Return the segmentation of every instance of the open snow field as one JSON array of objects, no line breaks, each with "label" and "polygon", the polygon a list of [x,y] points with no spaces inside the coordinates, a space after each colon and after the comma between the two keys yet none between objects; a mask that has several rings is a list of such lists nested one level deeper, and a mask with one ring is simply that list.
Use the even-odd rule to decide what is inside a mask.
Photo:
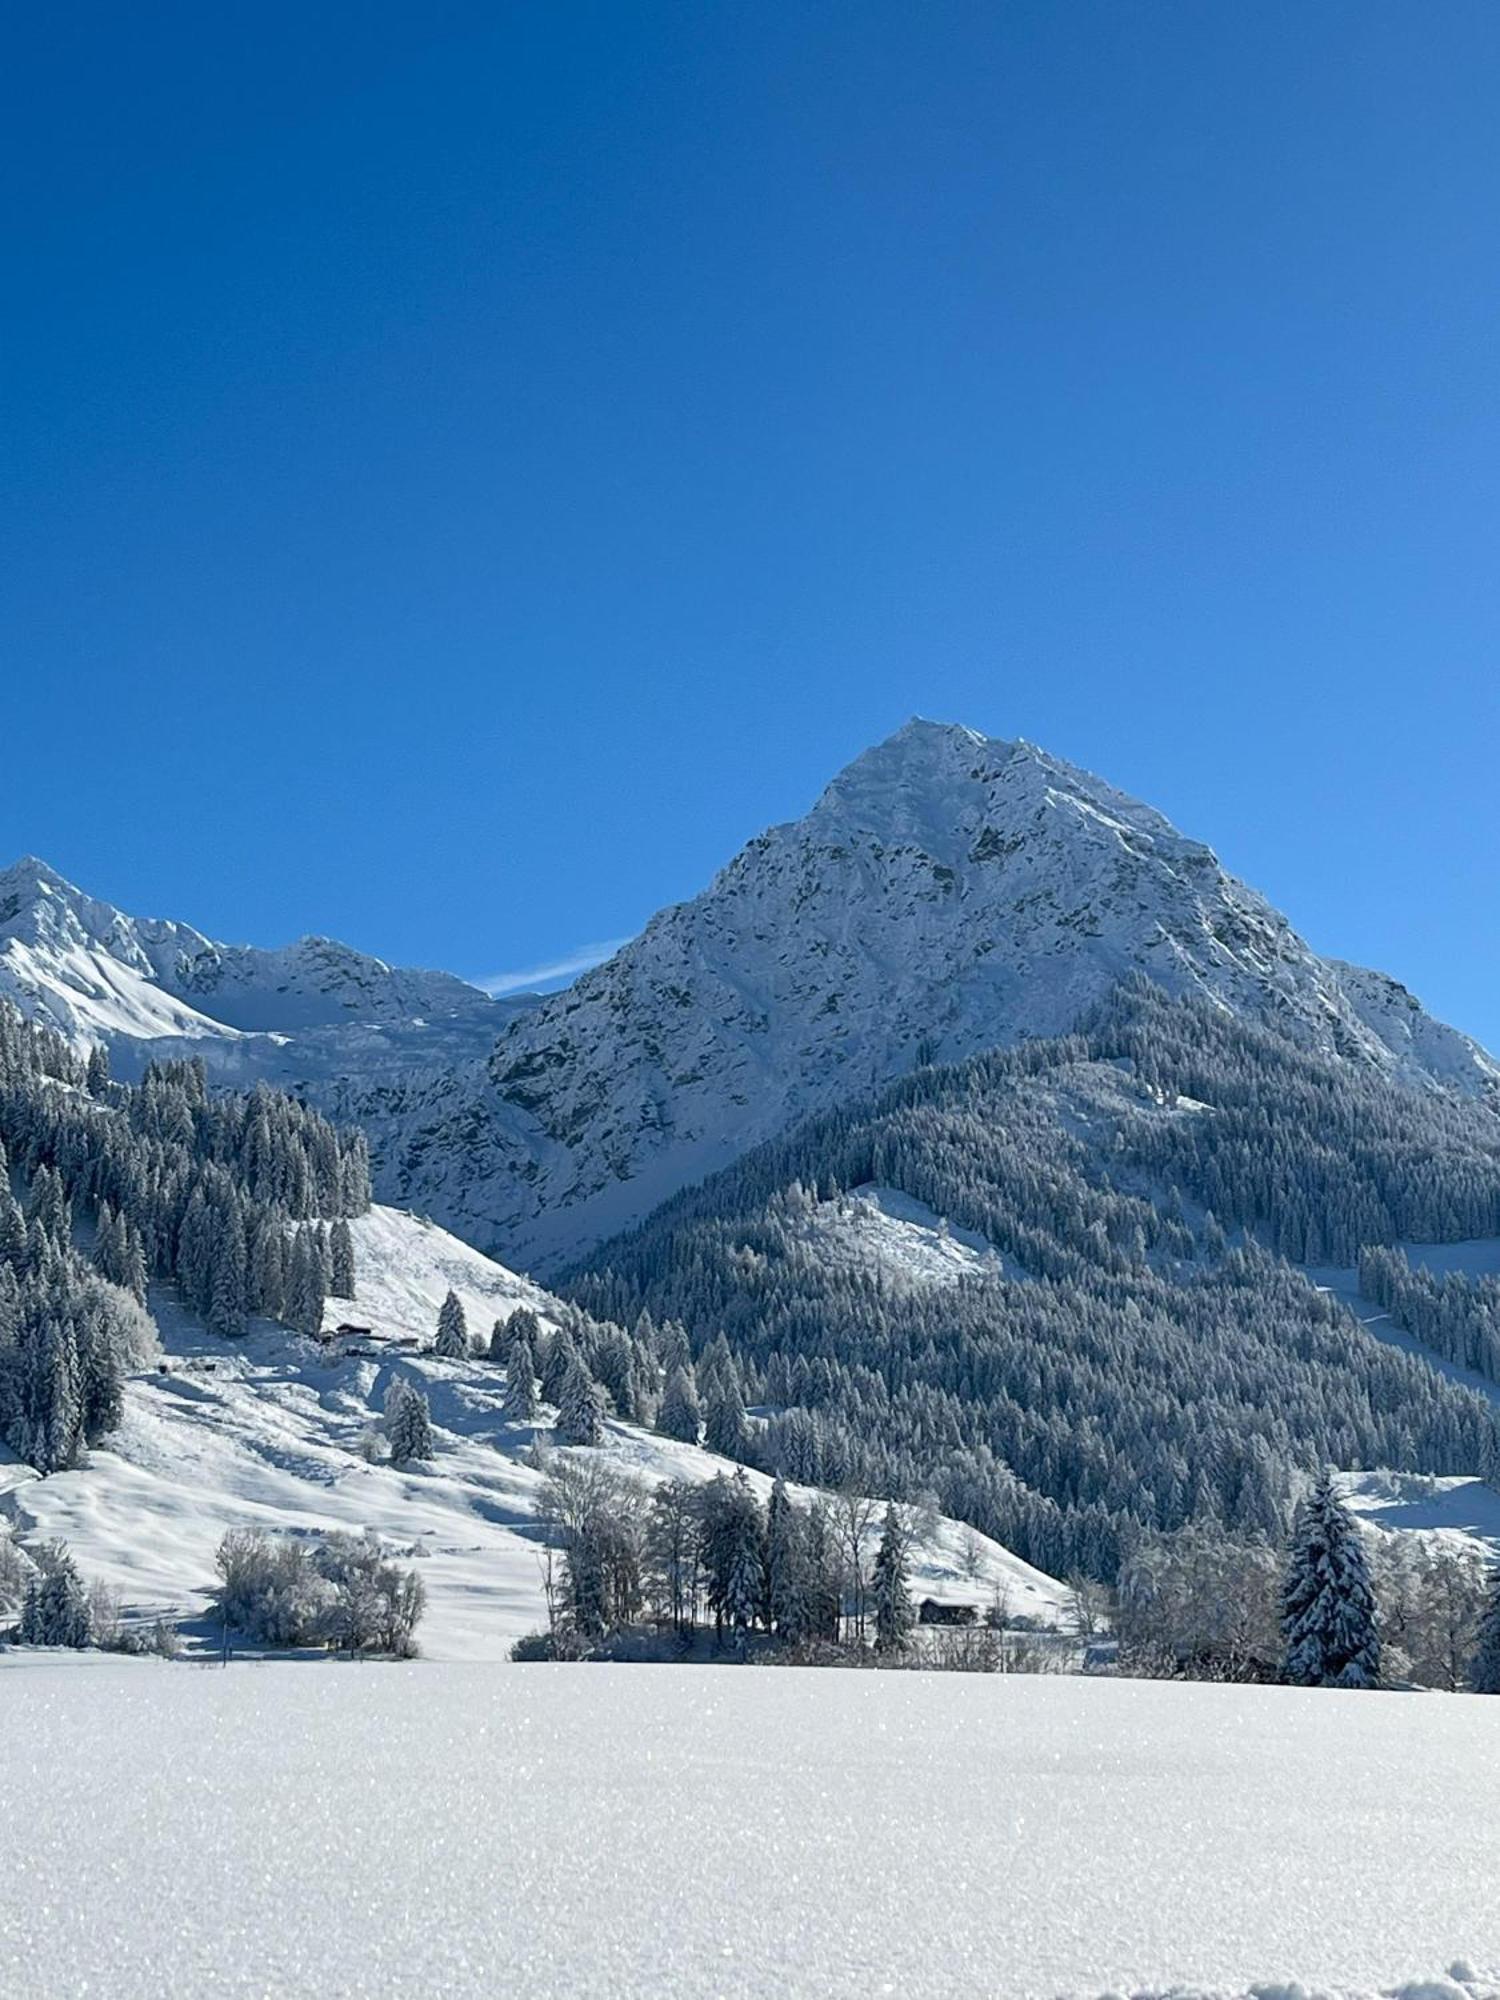
[{"label": "open snow field", "polygon": [[10,1835],[0,1881],[0,1991],[11,2000],[102,1994],[558,1996],[1042,1996],[1189,1988],[1373,1991],[1440,1977],[1457,1962],[1486,1994],[1500,1965],[1500,1701],[1063,1679],[723,1668],[254,1665],[214,1668],[0,1655],[0,1785]]}]

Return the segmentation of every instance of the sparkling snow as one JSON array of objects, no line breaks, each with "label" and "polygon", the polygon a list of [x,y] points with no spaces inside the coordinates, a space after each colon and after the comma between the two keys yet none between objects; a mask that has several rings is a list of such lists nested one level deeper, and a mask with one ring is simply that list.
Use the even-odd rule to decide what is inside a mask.
[{"label": "sparkling snow", "polygon": [[560,1996],[1040,1996],[1175,1989],[1376,1991],[1410,1983],[1450,2000],[1455,1963],[1488,1993],[1500,1962],[1499,1701],[1098,1681],[745,1669],[237,1666],[227,1669],[0,1655],[0,1784],[10,1832],[0,1882],[0,1991],[16,2000],[97,1994]]}]

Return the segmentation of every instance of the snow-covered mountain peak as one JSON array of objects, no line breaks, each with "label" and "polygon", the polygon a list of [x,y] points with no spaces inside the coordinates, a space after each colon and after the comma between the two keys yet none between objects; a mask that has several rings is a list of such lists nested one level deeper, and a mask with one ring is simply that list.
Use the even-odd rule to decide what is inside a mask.
[{"label": "snow-covered mountain peak", "polygon": [[0,939],[15,938],[31,943],[76,944],[101,943],[120,948],[126,957],[145,965],[128,919],[112,907],[88,896],[49,865],[35,856],[26,856],[0,873]]},{"label": "snow-covered mountain peak", "polygon": [[890,737],[859,756],[832,780],[807,817],[789,829],[798,835],[870,834],[888,843],[910,839],[945,861],[980,843],[992,849],[998,838],[1014,848],[1037,839],[1153,847],[1175,866],[1217,866],[1211,850],[1181,835],[1164,816],[1088,772],[1023,739],[989,739],[966,726],[914,718]]},{"label": "snow-covered mountain peak", "polygon": [[988,739],[963,726],[915,719],[840,772],[805,817],[754,837],[695,900],[661,911],[631,945],[506,1029],[482,1077],[456,1078],[401,1108],[377,1139],[388,1194],[428,1210],[516,1264],[547,1270],[643,1216],[664,1197],[808,1112],[873,1089],[925,1060],[953,1060],[1024,1037],[1064,1033],[1134,971],[1172,992],[1199,992],[1254,1020],[1272,1020],[1302,1041],[1413,1080],[1472,1092],[1500,1088],[1500,1066],[1464,1037],[1425,1016],[1395,984],[1321,960],[1276,910],[1158,812],[1030,743]]}]

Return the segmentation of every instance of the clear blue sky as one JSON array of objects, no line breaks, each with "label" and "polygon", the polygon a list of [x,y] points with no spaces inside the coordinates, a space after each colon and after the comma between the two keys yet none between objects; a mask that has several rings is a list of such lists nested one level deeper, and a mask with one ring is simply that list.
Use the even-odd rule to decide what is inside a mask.
[{"label": "clear blue sky", "polygon": [[267,944],[316,928],[398,959],[479,974],[560,958],[697,889],[746,836],[805,807],[836,767],[915,711],[1038,741],[1158,804],[1283,906],[1317,947],[1395,970],[1441,1012],[1500,1046],[1500,408],[1500,8],[1491,0],[895,4],[313,7],[222,5],[22,9],[9,24],[0,116],[6,182],[0,854],[32,850],[123,906]]}]

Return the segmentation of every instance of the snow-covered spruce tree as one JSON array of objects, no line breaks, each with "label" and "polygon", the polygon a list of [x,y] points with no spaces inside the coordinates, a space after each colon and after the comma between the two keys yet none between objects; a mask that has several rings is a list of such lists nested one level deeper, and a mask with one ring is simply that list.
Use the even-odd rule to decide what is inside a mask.
[{"label": "snow-covered spruce tree", "polygon": [[249,1289],[252,1311],[274,1320],[282,1320],[286,1311],[287,1271],[287,1245],[284,1221],[277,1212],[261,1209],[253,1226],[249,1251]]},{"label": "snow-covered spruce tree", "polygon": [[567,1375],[562,1384],[557,1399],[558,1416],[555,1434],[558,1443],[575,1446],[597,1446],[602,1442],[605,1406],[603,1393],[575,1353]]},{"label": "snow-covered spruce tree", "polygon": [[462,1302],[450,1287],[440,1309],[434,1351],[439,1356],[449,1359],[466,1359],[469,1354],[469,1341],[466,1317]]},{"label": "snow-covered spruce tree", "polygon": [[315,1337],[321,1333],[325,1298],[321,1259],[313,1232],[305,1222],[297,1230],[292,1241],[284,1309],[287,1323],[304,1334]]},{"label": "snow-covered spruce tree", "polygon": [[746,1457],[747,1427],[743,1397],[737,1380],[724,1373],[716,1373],[706,1385],[704,1397],[704,1443],[709,1450],[736,1461],[741,1461]]},{"label": "snow-covered spruce tree", "polygon": [[915,1617],[909,1590],[907,1562],[907,1531],[895,1505],[887,1505],[882,1536],[874,1563],[872,1585],[877,1651],[900,1650],[907,1642]]},{"label": "snow-covered spruce tree", "polygon": [[404,1378],[397,1377],[390,1384],[384,1400],[384,1424],[392,1461],[397,1464],[432,1459],[435,1454],[429,1403],[425,1394]]},{"label": "snow-covered spruce tree", "polygon": [[537,1357],[537,1363],[540,1394],[544,1400],[555,1405],[559,1402],[563,1386],[573,1365],[579,1359],[577,1347],[566,1328],[559,1327],[539,1349],[534,1342],[533,1350]]},{"label": "snow-covered spruce tree", "polygon": [[528,1424],[535,1421],[538,1409],[538,1397],[529,1344],[523,1340],[513,1346],[507,1368],[506,1388],[501,1411],[503,1419],[509,1424]]},{"label": "snow-covered spruce tree", "polygon": [[783,1478],[777,1476],[767,1505],[765,1539],[765,1607],[770,1625],[778,1637],[792,1646],[814,1637],[805,1517],[791,1505]]},{"label": "snow-covered spruce tree", "polygon": [[91,1097],[102,1098],[107,1095],[110,1079],[110,1060],[107,1047],[102,1043],[96,1043],[91,1047],[87,1060],[85,1075],[85,1088]]},{"label": "snow-covered spruce tree", "polygon": [[337,1298],[351,1301],[355,1300],[355,1260],[353,1240],[347,1218],[339,1217],[333,1223],[329,1233],[331,1268],[330,1294]]},{"label": "snow-covered spruce tree", "polygon": [[731,1481],[720,1474],[703,1492],[702,1551],[708,1601],[720,1639],[726,1627],[743,1637],[762,1617],[764,1598],[764,1521],[762,1510],[742,1470]]},{"label": "snow-covered spruce tree", "polygon": [[702,1429],[702,1414],[698,1396],[690,1371],[691,1363],[685,1368],[679,1365],[673,1368],[667,1379],[658,1412],[656,1428],[663,1436],[697,1445]]},{"label": "snow-covered spruce tree", "polygon": [[1335,1494],[1331,1473],[1325,1472],[1298,1512],[1282,1597],[1283,1673],[1289,1683],[1301,1686],[1371,1688],[1379,1684],[1381,1647],[1375,1605],[1364,1548],[1354,1520]]},{"label": "snow-covered spruce tree", "polygon": [[20,1644],[84,1649],[90,1645],[91,1633],[88,1596],[70,1553],[62,1543],[51,1543],[36,1552],[37,1572],[28,1584],[17,1633]]},{"label": "snow-covered spruce tree", "polygon": [[1492,1569],[1487,1597],[1480,1623],[1477,1643],[1469,1675],[1470,1691],[1481,1694],[1500,1695],[1500,1562],[1496,1562]]},{"label": "snow-covered spruce tree", "polygon": [[526,1306],[517,1306],[504,1320],[496,1319],[489,1341],[488,1359],[503,1366],[508,1365],[512,1349],[522,1341],[527,1345],[534,1372],[542,1334],[541,1324],[536,1314]]}]

